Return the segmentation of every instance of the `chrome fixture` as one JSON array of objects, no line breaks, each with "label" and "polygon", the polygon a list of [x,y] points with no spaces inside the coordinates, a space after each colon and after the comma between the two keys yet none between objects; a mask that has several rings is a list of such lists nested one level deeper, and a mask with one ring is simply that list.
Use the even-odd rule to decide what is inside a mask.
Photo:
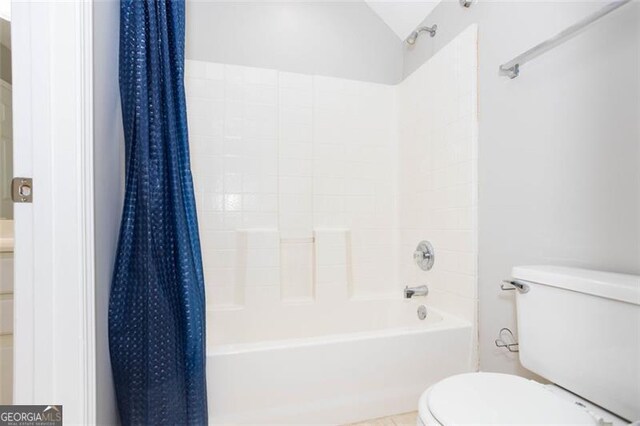
[{"label": "chrome fixture", "polygon": [[405,286],[404,291],[404,298],[409,299],[410,299],[415,296],[427,296],[428,294],[428,288],[425,284],[420,286],[412,287]]},{"label": "chrome fixture", "polygon": [[586,27],[606,15],[632,0],[620,0],[608,4],[599,10],[564,30],[547,40],[535,46],[508,62],[503,64],[499,68],[500,74],[507,76],[512,79],[516,78],[519,74],[521,66],[527,62],[565,42],[582,31]]},{"label": "chrome fixture", "polygon": [[418,319],[423,320],[426,318],[427,314],[427,310],[425,306],[424,305],[420,305],[417,310]]},{"label": "chrome fixture", "polygon": [[415,262],[422,270],[427,271],[431,269],[434,265],[435,257],[434,249],[432,245],[429,241],[421,241],[416,248],[414,252],[413,257]]},{"label": "chrome fixture", "polygon": [[516,340],[512,332],[509,328],[502,328],[499,333],[498,337],[495,341],[496,347],[502,348],[506,348],[510,352],[514,353],[519,352],[519,344]]},{"label": "chrome fixture", "polygon": [[463,7],[468,8],[473,4],[474,0],[459,0],[460,5]]},{"label": "chrome fixture", "polygon": [[405,41],[410,45],[414,45],[418,37],[421,32],[429,32],[431,37],[435,37],[437,29],[437,25],[434,24],[434,25],[430,27],[424,26],[420,27],[415,30],[407,37]]},{"label": "chrome fixture", "polygon": [[[500,285],[501,290],[506,291],[518,290],[521,294],[527,293],[530,289],[529,285],[525,282],[514,280],[503,280],[503,284]],[[509,286],[505,286],[505,284],[507,285]]]}]

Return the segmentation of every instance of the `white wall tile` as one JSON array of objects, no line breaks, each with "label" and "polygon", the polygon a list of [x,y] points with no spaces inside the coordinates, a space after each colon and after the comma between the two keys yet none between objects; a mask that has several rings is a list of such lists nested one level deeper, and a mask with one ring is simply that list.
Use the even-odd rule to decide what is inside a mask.
[{"label": "white wall tile", "polygon": [[273,228],[278,227],[278,213],[265,213],[259,212],[255,213],[251,212],[245,212],[242,216],[242,226],[246,228]]},{"label": "white wall tile", "polygon": [[206,294],[207,304],[212,307],[223,306],[236,305],[236,291],[233,285],[223,286],[207,285],[206,290]]},{"label": "white wall tile", "polygon": [[279,192],[282,194],[288,194],[311,195],[313,190],[312,183],[313,182],[311,177],[285,177],[287,176],[279,178]]},{"label": "white wall tile", "polygon": [[309,142],[298,143],[292,142],[281,142],[280,145],[280,154],[281,158],[298,159],[311,159],[313,155],[313,144]]},{"label": "white wall tile", "polygon": [[258,85],[276,86],[278,81],[278,73],[276,70],[268,69],[245,67],[244,70],[243,81],[245,84]]},{"label": "white wall tile", "polygon": [[278,101],[278,94],[277,87],[256,85],[251,85],[241,88],[242,94],[240,97],[246,102],[252,104],[272,105],[273,106],[277,105]]},{"label": "white wall tile", "polygon": [[313,86],[313,77],[309,75],[303,74],[284,72],[279,72],[279,82],[281,87],[300,90],[307,91],[311,91]]},{"label": "white wall tile", "polygon": [[[213,63],[205,63],[205,77],[210,80],[214,80],[218,81],[220,80],[224,80],[225,73],[225,69],[223,64]],[[190,60],[186,62],[191,62]]]},{"label": "white wall tile", "polygon": [[[474,148],[468,139],[473,138],[473,88],[458,78],[442,71],[444,66],[466,67],[463,56],[444,52],[439,60],[427,64],[397,87],[239,66],[187,61],[186,82],[194,183],[196,188],[209,301],[210,305],[243,304],[259,307],[284,301],[315,300],[321,304],[352,297],[385,297],[399,294],[399,283],[422,279],[410,258],[419,239],[431,238],[442,255],[434,284],[442,293],[472,298],[476,263],[474,230],[476,195],[468,196],[475,188]],[[246,291],[247,285],[259,289],[255,293]],[[441,77],[441,85],[431,82]]]},{"label": "white wall tile", "polygon": [[254,286],[249,289],[245,289],[244,303],[248,308],[259,307],[269,307],[278,305],[281,299],[280,286],[278,285],[271,286]]},{"label": "white wall tile", "polygon": [[[462,68],[474,63],[475,47],[471,46],[472,40],[456,42],[447,46],[400,84],[398,90],[400,149],[399,156],[401,160],[399,205],[400,243],[398,254],[402,281],[416,284],[428,282],[433,291],[429,296],[434,306],[474,321],[476,312],[477,262],[475,207],[477,200],[477,171],[473,162],[476,147],[475,86],[475,75],[473,69],[462,72]],[[436,250],[436,260],[433,270],[426,272],[419,271],[412,262],[410,255],[416,244],[423,239],[431,240]]]}]

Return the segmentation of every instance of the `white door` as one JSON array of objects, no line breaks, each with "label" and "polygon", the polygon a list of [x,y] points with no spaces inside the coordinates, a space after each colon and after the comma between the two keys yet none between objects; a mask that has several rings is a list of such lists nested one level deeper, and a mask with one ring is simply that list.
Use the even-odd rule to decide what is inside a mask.
[{"label": "white door", "polygon": [[92,56],[92,2],[30,2],[13,0],[11,11],[12,33],[14,136],[14,176],[33,178],[33,202],[14,204],[15,242],[14,329],[14,404],[63,404],[64,424],[91,424],[95,422],[95,375],[93,243]]}]

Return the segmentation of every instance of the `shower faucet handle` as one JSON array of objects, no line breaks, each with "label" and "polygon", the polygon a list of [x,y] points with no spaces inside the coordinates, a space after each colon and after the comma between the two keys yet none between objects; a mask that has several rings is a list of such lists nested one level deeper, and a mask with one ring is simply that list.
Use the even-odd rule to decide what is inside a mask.
[{"label": "shower faucet handle", "polygon": [[433,267],[435,259],[435,254],[434,249],[432,245],[429,241],[421,241],[416,248],[413,254],[413,258],[415,262],[422,270],[427,271]]},{"label": "shower faucet handle", "polygon": [[415,249],[413,256],[415,261],[417,262],[421,262],[421,261],[430,259],[433,255],[432,253],[426,251],[416,250]]}]

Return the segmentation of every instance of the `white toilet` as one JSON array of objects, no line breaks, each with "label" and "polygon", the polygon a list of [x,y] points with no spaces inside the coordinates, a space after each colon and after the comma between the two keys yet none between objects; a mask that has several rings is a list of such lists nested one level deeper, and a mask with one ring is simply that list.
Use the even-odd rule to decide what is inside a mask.
[{"label": "white toilet", "polygon": [[419,401],[418,425],[449,425],[472,424],[499,425],[533,424],[542,425],[624,425],[640,420],[640,277],[636,276],[553,266],[514,267],[512,274],[516,295],[520,362],[529,370],[554,383],[547,385],[513,375],[492,373],[470,373],[453,376],[436,383],[424,392]]}]

